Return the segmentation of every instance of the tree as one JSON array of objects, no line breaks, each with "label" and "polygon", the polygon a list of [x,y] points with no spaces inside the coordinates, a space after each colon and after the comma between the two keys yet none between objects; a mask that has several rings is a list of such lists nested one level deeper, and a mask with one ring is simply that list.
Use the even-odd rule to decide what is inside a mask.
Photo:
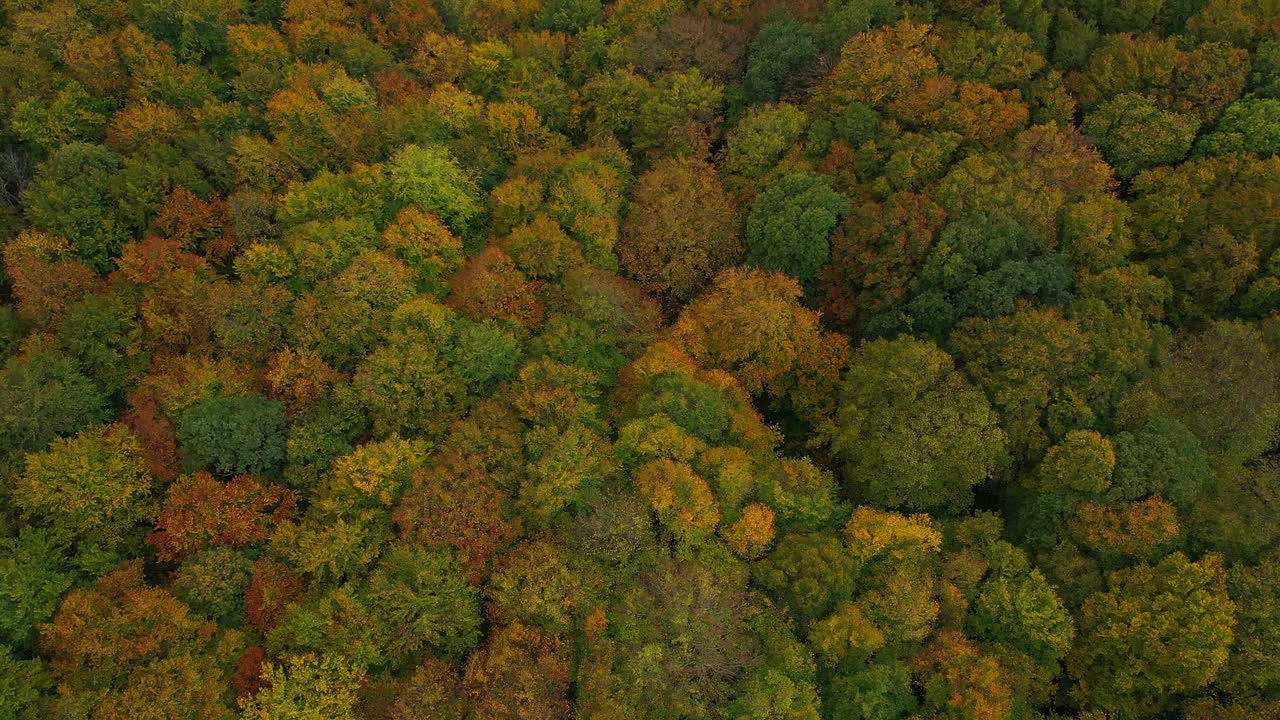
[{"label": "tree", "polygon": [[639,468],[635,473],[634,482],[638,490],[648,499],[660,522],[678,541],[695,544],[711,536],[720,521],[720,516],[713,493],[704,479],[695,474],[689,466],[667,460],[655,460]]},{"label": "tree", "polygon": [[385,555],[371,574],[369,582],[369,596],[379,624],[385,628],[383,649],[397,665],[428,650],[440,656],[459,659],[479,641],[481,618],[475,590],[467,584],[450,551],[430,550],[397,545]]},{"label": "tree", "polygon": [[1070,87],[1084,109],[1088,111],[1122,93],[1148,94],[1168,87],[1172,79],[1179,52],[1173,38],[1162,38],[1152,34],[1136,35],[1125,33],[1108,35],[1092,53],[1086,55],[1088,63],[1082,72],[1071,77]]},{"label": "tree", "polygon": [[1014,706],[1015,686],[1009,670],[1003,666],[997,658],[985,653],[974,643],[957,631],[948,629],[942,631],[913,659],[916,671],[921,677],[925,709],[944,716],[975,720],[1010,717]]},{"label": "tree", "polygon": [[761,648],[748,623],[756,603],[750,594],[727,578],[715,576],[706,566],[695,562],[667,563],[641,576],[627,591],[609,618],[609,634],[618,642],[617,671],[626,699],[634,705],[638,717],[650,718],[707,713],[732,697],[733,684],[762,659]]},{"label": "tree", "polygon": [[802,281],[812,280],[830,256],[830,236],[848,209],[846,200],[831,187],[827,179],[806,172],[784,176],[769,184],[753,202],[747,217],[745,238],[749,263],[766,270],[783,272]]},{"label": "tree", "polygon": [[770,506],[760,503],[750,503],[743,508],[740,517],[721,531],[721,535],[728,546],[741,557],[753,559],[764,553],[772,542],[775,535],[774,514]]},{"label": "tree", "polygon": [[137,537],[137,524],[151,517],[154,511],[152,479],[141,460],[141,449],[136,437],[120,424],[111,424],[84,431],[75,437],[55,440],[46,451],[29,454],[26,458],[25,469],[13,487],[14,501],[28,518],[47,524],[59,536],[84,544],[79,551],[88,555],[91,547],[110,552],[123,549]]},{"label": "tree", "polygon": [[723,165],[727,171],[751,178],[758,178],[766,174],[800,138],[807,125],[807,117],[801,109],[788,103],[773,103],[749,108],[746,115],[726,134],[726,151]]},{"label": "tree", "polygon": [[508,511],[509,493],[501,489],[492,477],[490,464],[479,452],[463,447],[447,447],[416,473],[394,518],[405,539],[431,547],[452,547],[458,551],[459,560],[470,569],[473,578],[483,578],[493,554],[520,535],[519,525]]},{"label": "tree", "polygon": [[3,245],[3,259],[19,315],[25,320],[39,327],[52,327],[64,317],[69,307],[97,287],[100,281],[94,269],[78,257],[66,239],[46,233],[27,229]]},{"label": "tree", "polygon": [[900,661],[878,661],[869,664],[853,672],[836,674],[827,685],[827,692],[823,699],[823,708],[838,717],[844,715],[855,717],[860,716],[872,720],[889,720],[907,716],[916,709],[918,702],[912,688],[912,674],[910,666]]},{"label": "tree", "polygon": [[567,646],[559,637],[518,623],[513,623],[492,633],[489,642],[470,657],[466,666],[465,683],[473,704],[473,716],[478,720],[555,720],[569,717],[570,663]]},{"label": "tree", "polygon": [[256,694],[241,701],[242,716],[248,720],[356,720],[359,716],[355,711],[358,689],[365,676],[364,672],[338,657],[326,655],[303,654],[284,657],[282,663],[268,665],[263,672],[264,687]]},{"label": "tree", "polygon": [[43,529],[32,527],[23,527],[16,537],[0,539],[0,619],[0,639],[5,646],[24,651],[32,646],[38,626],[51,618],[58,606],[59,599],[72,585],[78,575],[69,566],[68,548],[54,535]]},{"label": "tree", "polygon": [[372,420],[374,432],[379,438],[399,433],[406,437],[438,437],[465,405],[465,386],[438,350],[439,345],[422,332],[408,331],[393,335],[386,346],[379,348],[366,357],[356,370],[351,387],[368,417]]},{"label": "tree", "polygon": [[1039,467],[1035,485],[1041,490],[1055,492],[1100,494],[1110,488],[1112,473],[1117,463],[1113,443],[1095,431],[1085,430],[1074,430],[1067,433],[1062,443],[1049,449]]},{"label": "tree", "polygon": [[781,17],[763,26],[752,41],[749,50],[747,67],[744,82],[749,99],[757,102],[775,100],[803,85],[804,79],[818,59],[819,51],[812,29],[807,25],[788,17]]},{"label": "tree", "polygon": [[1198,439],[1184,424],[1165,416],[1158,416],[1136,430],[1121,432],[1114,438],[1115,462],[1109,498],[1134,500],[1151,495],[1162,495],[1181,507],[1190,506],[1209,485],[1211,476],[1209,458]]},{"label": "tree", "polygon": [[543,320],[544,308],[536,293],[537,285],[529,280],[515,265],[511,258],[496,246],[491,246],[470,259],[461,272],[454,278],[447,304],[465,318],[478,321],[487,319],[508,320],[525,328],[538,328]]},{"label": "tree", "polygon": [[955,98],[946,102],[940,109],[926,113],[923,119],[941,129],[953,131],[986,147],[992,147],[1012,134],[1025,128],[1030,118],[1030,109],[1022,101],[1022,93],[1018,90],[999,90],[984,83],[961,82],[957,88]]},{"label": "tree", "polygon": [[52,688],[53,683],[40,660],[15,658],[9,647],[0,646],[0,716],[17,720],[36,720],[44,715],[42,696]]},{"label": "tree", "polygon": [[535,539],[523,543],[502,557],[489,582],[487,594],[490,599],[488,614],[498,623],[518,622],[558,633],[570,633],[592,597],[591,574],[583,572],[584,565],[548,539]]},{"label": "tree", "polygon": [[1108,575],[1108,589],[1087,598],[1079,614],[1080,640],[1069,656],[1068,667],[1078,684],[1073,694],[1085,705],[1129,717],[1151,717],[1177,695],[1193,692],[1212,682],[1226,662],[1233,637],[1235,607],[1225,590],[1225,572],[1220,558],[1210,557],[1195,563],[1176,552],[1154,566],[1143,565],[1127,570],[1118,570]]},{"label": "tree", "polygon": [[296,572],[268,556],[261,558],[255,562],[249,585],[245,593],[245,615],[249,623],[261,633],[266,634],[276,627],[286,608],[298,599],[302,592],[302,579]]},{"label": "tree", "polygon": [[850,554],[864,563],[876,560],[888,560],[892,564],[911,563],[938,553],[941,549],[942,538],[928,515],[905,516],[898,513],[881,511],[868,506],[861,506],[854,511],[845,528]]},{"label": "tree", "polygon": [[414,296],[414,274],[407,265],[383,252],[368,250],[361,252],[335,277],[320,282],[313,291],[301,297],[293,306],[293,316],[288,335],[293,348],[315,350],[323,360],[336,369],[351,372],[360,358],[369,352],[391,330],[394,311]]},{"label": "tree", "polygon": [[1148,97],[1125,92],[1101,105],[1087,116],[1082,128],[1085,133],[1099,148],[1121,177],[1130,178],[1142,170],[1160,165],[1171,165],[1186,157],[1195,138],[1199,123],[1195,118],[1159,109]]},{"label": "tree", "polygon": [[101,111],[102,103],[91,97],[79,83],[72,80],[59,89],[56,94],[47,99],[30,97],[17,104],[13,109],[12,128],[21,139],[39,148],[45,153],[55,151],[61,146],[70,142],[80,141],[93,142],[101,139],[103,129],[108,119]]},{"label": "tree", "polygon": [[178,560],[190,554],[219,546],[238,548],[255,545],[266,540],[273,525],[291,517],[295,499],[293,492],[249,476],[241,476],[224,483],[203,472],[177,479],[169,487],[164,505],[155,519],[156,532],[148,538],[162,561]]},{"label": "tree", "polygon": [[177,438],[188,467],[194,469],[207,468],[220,475],[254,474],[279,475],[286,458],[286,423],[281,403],[260,396],[250,397],[214,397],[199,401],[183,413],[178,423]]},{"label": "tree", "polygon": [[1071,649],[1075,634],[1072,619],[1053,588],[1038,570],[1032,570],[1028,573],[1010,577],[1002,575],[992,578],[983,583],[968,620],[968,626],[976,638],[1005,643],[1029,656],[1042,666],[1056,670],[1058,661]]},{"label": "tree", "polygon": [[1124,202],[1111,196],[1098,194],[1089,196],[1064,208],[1061,229],[1061,247],[1077,267],[1095,271],[1102,271],[1108,268],[1122,265],[1133,250],[1133,239],[1129,224],[1131,212]]},{"label": "tree", "polygon": [[1005,436],[985,397],[966,380],[945,352],[926,341],[903,338],[868,342],[854,352],[841,390],[837,429],[832,441],[833,452],[844,461],[845,480],[858,495],[880,507],[960,510],[971,503],[971,487],[986,480],[1004,460]]},{"label": "tree", "polygon": [[383,231],[382,239],[384,247],[414,270],[419,289],[438,295],[443,295],[449,284],[449,279],[463,267],[466,259],[461,240],[450,231],[437,215],[425,211],[413,204],[401,210]]},{"label": "tree", "polygon": [[[122,187],[116,180],[124,165],[120,156],[103,146],[83,143],[68,143],[60,147],[43,166],[23,194],[24,206],[28,217],[36,227],[68,240],[75,255],[100,272],[108,271],[131,232],[138,229],[121,211],[114,196]],[[141,201],[145,195],[128,198],[132,201]],[[149,188],[135,188],[141,194]]]},{"label": "tree", "polygon": [[396,152],[388,165],[388,191],[394,204],[399,207],[414,206],[425,212],[435,214],[457,235],[468,237],[481,208],[475,183],[444,148],[409,145]]},{"label": "tree", "polygon": [[866,614],[857,603],[845,602],[826,618],[813,624],[809,633],[809,643],[815,647],[818,655],[826,666],[837,667],[842,665],[853,666],[865,661],[873,654],[884,647],[886,640],[884,634]]},{"label": "tree", "polygon": [[1273,553],[1257,566],[1238,564],[1231,568],[1228,581],[1228,588],[1237,608],[1236,644],[1218,682],[1234,695],[1240,696],[1259,695],[1271,698],[1280,683],[1280,664],[1276,649],[1280,643],[1280,597],[1277,593],[1280,565]]},{"label": "tree", "polygon": [[754,581],[793,613],[800,622],[807,623],[828,615],[838,605],[852,598],[860,564],[846,549],[840,539],[828,533],[788,534],[777,543],[776,549],[751,568]]},{"label": "tree", "polygon": [[531,222],[516,227],[505,237],[499,240],[498,244],[515,262],[516,266],[531,277],[546,280],[556,280],[568,270],[584,263],[581,247],[547,214],[538,214]]},{"label": "tree", "polygon": [[[56,702],[65,713],[79,707],[97,717],[113,720],[134,717],[158,720],[167,717],[184,716],[208,720],[224,720],[230,716],[226,678],[217,663],[217,638],[211,626],[193,615],[171,591],[146,585],[140,560],[133,560],[98,578],[91,587],[76,589],[66,595],[52,621],[41,627],[40,645],[61,688]],[[234,651],[234,640],[226,646]]]},{"label": "tree", "polygon": [[[944,34],[937,53],[943,72],[956,79],[979,82],[998,88],[1005,88],[1027,82],[1037,75],[1046,63],[1040,53],[1044,47],[1037,48],[1031,34],[1015,26],[1007,14],[1005,19],[1010,22],[1010,28],[988,29],[960,25]],[[1016,7],[1015,12],[1030,14],[1035,13],[1041,2],[1005,1],[999,4],[1006,13]],[[1042,20],[1047,31],[1048,18],[1046,13]]]},{"label": "tree", "polygon": [[802,307],[797,300],[801,293],[798,283],[786,276],[750,269],[729,269],[721,272],[708,290],[686,307],[671,330],[671,340],[701,366],[728,372],[753,396],[763,396],[776,405],[791,408],[803,421],[816,422],[834,411],[834,396],[848,348],[845,337],[826,333],[820,327],[817,314]]},{"label": "tree", "polygon": [[934,54],[938,39],[929,26],[904,20],[896,24],[864,32],[849,39],[841,50],[838,62],[815,94],[830,107],[843,107],[854,100],[875,107],[889,106],[897,96],[923,87],[925,81],[938,73],[938,62]]},{"label": "tree", "polygon": [[1168,366],[1155,375],[1153,389],[1162,395],[1172,414],[1196,434],[1211,456],[1244,460],[1255,456],[1271,442],[1275,426],[1274,405],[1280,401],[1280,386],[1271,370],[1280,359],[1253,327],[1237,322],[1220,321],[1194,335],[1185,337],[1174,347]]},{"label": "tree", "polygon": [[1196,154],[1209,156],[1240,152],[1248,152],[1262,157],[1280,155],[1280,122],[1275,119],[1280,116],[1280,99],[1242,99],[1229,106],[1223,116],[1213,130],[1199,139],[1196,145]]},{"label": "tree", "polygon": [[10,462],[21,453],[41,450],[57,437],[73,435],[90,426],[108,420],[110,416],[106,396],[98,385],[82,374],[73,358],[53,349],[38,349],[10,358],[0,373],[0,401],[7,410],[0,418],[0,458]]},{"label": "tree", "polygon": [[469,391],[476,396],[489,396],[502,383],[514,377],[523,358],[521,340],[517,332],[505,323],[492,319],[479,322],[458,320],[452,344],[446,350],[448,362],[466,384]]},{"label": "tree", "polygon": [[187,605],[204,616],[213,619],[225,627],[233,627],[241,624],[244,606],[244,596],[250,582],[253,562],[244,554],[225,546],[196,553],[181,564],[174,576],[173,591]]},{"label": "tree", "polygon": [[1095,502],[1086,502],[1079,505],[1074,516],[1068,521],[1068,528],[1077,541],[1106,560],[1124,557],[1152,560],[1176,545],[1181,533],[1176,510],[1161,498],[1153,497],[1139,502],[1118,502],[1105,505]]},{"label": "tree", "polygon": [[1257,269],[1261,260],[1273,253],[1277,245],[1272,238],[1280,218],[1273,206],[1280,188],[1280,158],[1257,159],[1244,153],[1190,160],[1176,167],[1152,169],[1138,176],[1132,183],[1135,250],[1148,256],[1147,262],[1155,274],[1169,280],[1173,286],[1172,316],[1179,321],[1220,317]]},{"label": "tree", "polygon": [[664,73],[657,78],[634,111],[633,149],[638,151],[664,150],[672,154],[697,156],[703,154],[714,138],[725,101],[725,88],[713,79],[704,77],[700,69],[695,67],[685,71]]},{"label": "tree", "polygon": [[1056,389],[1065,383],[1066,370],[1085,356],[1087,341],[1081,329],[1055,309],[1033,309],[1027,308],[1012,316],[961,321],[952,335],[950,345],[955,356],[965,365],[966,371],[985,392],[1000,415],[1012,451],[1016,457],[1030,448],[1047,449],[1049,443],[1042,423],[1044,414],[1054,399]]},{"label": "tree", "polygon": [[712,166],[687,158],[663,159],[638,179],[632,190],[632,201],[617,248],[623,270],[645,289],[673,302],[685,302],[701,289],[721,269],[733,264],[743,251],[738,237],[736,213]]},{"label": "tree", "polygon": [[444,661],[428,659],[420,664],[397,697],[391,708],[390,720],[465,720],[469,710],[469,701],[456,670]]},{"label": "tree", "polygon": [[824,318],[847,330],[859,329],[887,315],[904,300],[910,283],[934,246],[936,236],[945,224],[946,213],[938,204],[924,195],[900,191],[892,195],[883,203],[866,202],[854,205],[832,238],[831,262],[820,270],[818,279]]}]

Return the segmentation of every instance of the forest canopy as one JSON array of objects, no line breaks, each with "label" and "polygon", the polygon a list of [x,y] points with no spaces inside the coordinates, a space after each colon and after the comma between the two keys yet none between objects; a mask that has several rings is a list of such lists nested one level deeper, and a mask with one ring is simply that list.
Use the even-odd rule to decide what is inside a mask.
[{"label": "forest canopy", "polygon": [[1280,1],[1250,0],[0,0],[0,720],[1275,720],[1280,717]]}]

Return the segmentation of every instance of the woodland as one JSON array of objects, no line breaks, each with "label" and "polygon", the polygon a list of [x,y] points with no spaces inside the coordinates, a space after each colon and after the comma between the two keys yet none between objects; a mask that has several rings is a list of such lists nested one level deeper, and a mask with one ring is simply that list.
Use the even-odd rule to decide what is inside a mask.
[{"label": "woodland", "polygon": [[0,720],[1280,720],[1280,0],[0,0]]}]

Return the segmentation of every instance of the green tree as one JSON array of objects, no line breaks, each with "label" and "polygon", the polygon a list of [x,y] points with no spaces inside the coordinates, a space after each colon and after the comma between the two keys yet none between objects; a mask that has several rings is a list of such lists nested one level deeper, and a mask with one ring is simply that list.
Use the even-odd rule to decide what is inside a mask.
[{"label": "green tree", "polygon": [[74,359],[59,351],[43,349],[11,357],[0,373],[0,402],[6,410],[0,417],[0,458],[10,462],[21,453],[40,450],[56,437],[73,435],[87,427],[108,420],[110,416],[107,397],[100,387],[82,373]]},{"label": "green tree", "polygon": [[957,321],[965,317],[990,317],[1015,313],[1019,300],[1030,299],[1045,305],[1062,305],[1069,301],[1073,277],[1067,256],[1052,251],[1047,238],[1034,227],[1003,208],[985,212],[966,213],[952,218],[938,238],[938,242],[911,284],[912,296],[906,306],[912,328],[939,338],[945,337]]},{"label": "green tree", "polygon": [[1280,155],[1280,99],[1243,99],[1230,105],[1213,130],[1199,139],[1196,145],[1196,155],[1221,155],[1236,152],[1249,152],[1262,157]]},{"label": "green tree", "polygon": [[749,263],[766,270],[783,272],[802,281],[812,280],[830,256],[830,236],[848,209],[847,201],[834,190],[824,177],[808,173],[796,173],[781,177],[768,185],[753,202],[747,217],[746,230],[747,259]]},{"label": "green tree", "polygon": [[91,294],[69,309],[58,331],[59,344],[71,355],[76,358],[83,371],[105,390],[113,395],[122,393],[142,372],[149,358],[143,350],[142,331],[137,321],[126,306]]},{"label": "green tree", "polygon": [[1029,656],[1042,666],[1056,670],[1058,661],[1071,649],[1074,638],[1073,620],[1053,588],[1037,569],[1027,573],[1010,576],[1000,575],[984,582],[968,619],[969,628],[976,638],[1005,643]]},{"label": "green tree", "polygon": [[246,555],[231,548],[218,547],[195,554],[182,563],[174,575],[173,589],[175,594],[193,609],[217,621],[225,626],[237,626],[241,623],[244,603],[244,595],[250,582],[252,562]]},{"label": "green tree", "polygon": [[505,323],[489,319],[479,322],[461,320],[457,322],[453,340],[446,349],[447,360],[475,396],[489,396],[499,384],[513,378],[518,370],[523,356],[519,333]]},{"label": "green tree", "polygon": [[387,188],[395,207],[414,206],[426,212],[435,214],[457,235],[468,237],[482,209],[474,180],[445,149],[438,147],[424,147],[409,145],[398,151],[387,166]]},{"label": "green tree", "polygon": [[655,719],[674,716],[707,714],[731,697],[735,681],[743,677],[750,666],[760,661],[761,649],[748,621],[756,602],[746,590],[697,562],[676,562],[651,571],[629,588],[610,618],[610,633],[618,642],[619,678],[639,717]]},{"label": "green tree", "polygon": [[465,576],[449,551],[418,548],[405,545],[391,548],[370,575],[369,596],[376,620],[385,630],[383,649],[395,663],[402,663],[428,649],[439,656],[455,659],[463,657],[479,640],[481,624],[479,604],[475,590],[465,582]]},{"label": "green tree", "polygon": [[803,623],[823,618],[843,602],[850,601],[860,565],[845,549],[844,543],[827,533],[805,534],[789,534],[778,542],[776,548],[751,568],[751,577],[775,599],[789,610]]},{"label": "green tree", "polygon": [[798,87],[818,59],[819,49],[813,32],[808,25],[787,17],[774,20],[763,26],[750,45],[744,82],[749,99],[757,102],[775,100]]},{"label": "green tree", "polygon": [[40,660],[15,657],[11,649],[0,644],[0,716],[9,720],[36,720],[48,716],[44,706],[44,696],[53,686],[53,682]]},{"label": "green tree", "polygon": [[1195,433],[1211,456],[1228,460],[1247,461],[1271,446],[1280,417],[1275,416],[1280,402],[1280,381],[1276,380],[1275,370],[1280,364],[1280,355],[1267,344],[1255,327],[1239,322],[1219,321],[1200,332],[1180,339],[1175,345],[1166,366],[1153,377],[1152,388],[1161,398],[1173,415]]},{"label": "green tree", "polygon": [[[80,143],[68,143],[60,147],[41,168],[23,194],[25,212],[32,224],[41,229],[66,238],[70,243],[76,256],[84,260],[101,272],[109,270],[131,232],[138,229],[122,215],[115,194],[127,187],[116,180],[124,165],[120,156],[103,146]],[[145,196],[127,198],[132,201],[140,201]],[[146,188],[136,188],[142,193]]]},{"label": "green tree", "polygon": [[5,645],[21,650],[29,649],[35,639],[37,627],[51,618],[57,608],[60,596],[75,582],[76,573],[71,570],[66,546],[47,530],[34,527],[23,527],[16,537],[0,539],[0,640]]},{"label": "green tree", "polygon": [[1135,500],[1151,495],[1160,495],[1183,507],[1190,506],[1209,485],[1211,477],[1209,458],[1197,437],[1183,424],[1166,416],[1158,416],[1136,430],[1121,432],[1114,437],[1115,461],[1112,483],[1108,496],[1115,499]]},{"label": "green tree", "polygon": [[383,437],[396,433],[409,437],[438,437],[460,412],[466,400],[466,386],[442,355],[440,345],[423,332],[412,330],[391,336],[389,344],[368,355],[358,367],[351,386],[358,402],[372,421],[375,435]]},{"label": "green tree", "polygon": [[138,523],[150,518],[156,509],[151,476],[146,469],[139,440],[124,425],[112,424],[84,431],[75,437],[55,440],[46,451],[27,455],[24,471],[13,486],[14,501],[28,518],[47,524],[56,535],[83,544],[77,551],[86,557],[92,556],[91,548],[110,553],[140,539]]},{"label": "green tree", "polygon": [[202,400],[185,411],[178,422],[177,438],[186,463],[191,470],[206,468],[220,475],[253,474],[276,475],[282,470],[286,457],[287,428],[282,406],[279,402],[259,396],[251,397],[215,397]]},{"label": "green tree", "polygon": [[854,352],[841,390],[837,429],[831,447],[844,462],[845,481],[860,496],[881,507],[956,511],[967,507],[972,500],[971,487],[988,479],[1005,458],[1005,436],[986,398],[958,371],[949,355],[929,342],[906,338],[868,342]]},{"label": "green tree", "polygon": [[1111,712],[1121,717],[1141,718],[1156,715],[1177,695],[1195,692],[1215,679],[1227,660],[1234,635],[1235,607],[1225,589],[1225,572],[1220,558],[1210,557],[1194,563],[1178,552],[1156,564],[1115,571],[1108,576],[1108,590],[1087,597],[1079,615],[1080,639],[1068,658],[1068,669],[1078,682],[1074,694],[1085,706]]},{"label": "green tree", "polygon": [[850,672],[835,675],[826,686],[823,708],[834,717],[861,717],[867,720],[896,720],[908,716],[917,708],[918,702],[912,686],[913,679],[910,666],[901,661],[888,660],[873,662]]},{"label": "green tree", "polygon": [[1228,588],[1237,608],[1236,644],[1218,682],[1234,695],[1273,697],[1280,687],[1280,559],[1273,553],[1257,565],[1237,564],[1230,569]]},{"label": "green tree", "polygon": [[767,173],[800,138],[807,124],[807,117],[801,109],[788,103],[772,103],[749,108],[746,115],[728,132],[726,139],[726,151],[723,166],[728,172],[753,178],[757,178]]},{"label": "green tree", "polygon": [[1130,178],[1150,167],[1175,164],[1186,157],[1195,138],[1199,123],[1195,118],[1158,108],[1147,96],[1126,92],[1104,103],[1086,117],[1081,129],[1098,147],[1121,177]]},{"label": "green tree", "polygon": [[1050,448],[1038,469],[1035,483],[1042,490],[1053,492],[1101,494],[1109,488],[1116,461],[1114,445],[1095,431],[1083,430],[1074,430],[1067,433],[1061,443]]},{"label": "green tree", "polygon": [[263,672],[264,687],[254,695],[241,701],[242,717],[248,720],[357,720],[360,716],[356,713],[357,691],[365,676],[364,672],[337,657],[325,655],[304,654],[286,656],[282,663],[269,665]]}]

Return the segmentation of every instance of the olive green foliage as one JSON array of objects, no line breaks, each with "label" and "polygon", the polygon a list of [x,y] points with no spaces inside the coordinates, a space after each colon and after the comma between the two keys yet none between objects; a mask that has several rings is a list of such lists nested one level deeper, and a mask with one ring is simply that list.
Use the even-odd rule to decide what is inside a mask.
[{"label": "olive green foliage", "polygon": [[0,720],[1276,720],[1280,715],[1280,10],[1277,0],[15,0],[0,4]]},{"label": "olive green foliage", "polygon": [[832,447],[843,461],[846,481],[853,491],[876,505],[923,510],[962,510],[972,501],[971,488],[989,478],[1004,458],[1005,436],[986,398],[957,369],[949,354],[926,341],[903,338],[890,341],[881,339],[864,345],[854,353],[842,389],[837,431]]},{"label": "olive green foliage", "polygon": [[222,475],[251,474],[276,474],[281,470],[286,457],[286,431],[285,420],[280,403],[261,397],[217,397],[204,400],[192,406],[182,416],[176,433],[189,469],[207,469]]}]

